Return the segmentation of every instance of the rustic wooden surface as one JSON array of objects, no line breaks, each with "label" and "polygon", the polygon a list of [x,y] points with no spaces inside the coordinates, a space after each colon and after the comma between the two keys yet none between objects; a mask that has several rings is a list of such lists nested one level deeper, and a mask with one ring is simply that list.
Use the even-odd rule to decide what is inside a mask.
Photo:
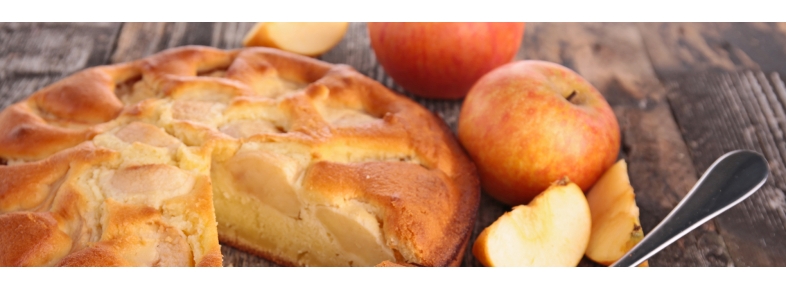
[{"label": "rustic wooden surface", "polygon": [[[562,64],[577,71],[595,85],[608,99],[620,123],[623,138],[621,156],[627,160],[645,234],[650,231],[690,189],[698,178],[718,156],[735,149],[751,149],[763,153],[770,163],[772,174],[764,187],[749,199],[685,236],[650,259],[650,266],[786,266],[786,166],[786,111],[786,86],[781,78],[786,72],[786,25],[770,23],[529,23],[517,59],[540,59]],[[0,23],[0,109],[73,72],[91,66],[132,60],[172,47],[193,44],[236,49],[253,23],[96,23],[82,24]],[[439,101],[420,98],[405,91],[388,77],[375,58],[363,23],[353,23],[341,44],[319,58],[328,62],[349,64],[360,72],[417,101],[437,114],[455,131],[462,101]],[[484,195],[469,247],[481,230],[510,208]],[[223,245],[224,266],[274,266],[270,262]],[[463,261],[464,266],[479,266],[468,248]],[[580,266],[597,266],[585,258]]]}]

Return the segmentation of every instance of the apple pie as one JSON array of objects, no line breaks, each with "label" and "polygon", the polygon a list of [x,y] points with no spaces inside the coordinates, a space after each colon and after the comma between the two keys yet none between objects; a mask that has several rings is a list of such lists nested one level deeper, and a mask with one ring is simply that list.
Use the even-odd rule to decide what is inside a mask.
[{"label": "apple pie", "polygon": [[220,242],[287,266],[373,266],[385,261],[431,266],[458,265],[464,253],[478,207],[480,190],[476,170],[444,123],[416,102],[397,94],[345,65],[337,65],[269,48],[227,50],[191,46],[167,50],[137,61],[86,69],[46,87],[0,112],[0,266],[221,266]]}]

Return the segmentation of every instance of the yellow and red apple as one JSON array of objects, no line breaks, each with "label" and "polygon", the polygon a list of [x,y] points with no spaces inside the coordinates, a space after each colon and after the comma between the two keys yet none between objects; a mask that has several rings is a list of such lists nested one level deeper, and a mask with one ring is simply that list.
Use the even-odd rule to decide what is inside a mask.
[{"label": "yellow and red apple", "polygon": [[509,205],[526,204],[555,181],[565,176],[586,192],[595,182],[617,159],[620,145],[620,132],[616,117],[604,97],[587,81],[569,68],[550,62],[528,60],[511,63],[500,67],[483,76],[470,90],[463,104],[458,121],[458,138],[478,167],[482,188],[491,196]]},{"label": "yellow and red apple", "polygon": [[459,99],[464,97],[474,83],[482,76],[496,67],[512,61],[520,46],[524,32],[525,23],[369,23],[368,28],[371,44],[377,59],[388,75],[405,89],[419,96],[442,99]]}]

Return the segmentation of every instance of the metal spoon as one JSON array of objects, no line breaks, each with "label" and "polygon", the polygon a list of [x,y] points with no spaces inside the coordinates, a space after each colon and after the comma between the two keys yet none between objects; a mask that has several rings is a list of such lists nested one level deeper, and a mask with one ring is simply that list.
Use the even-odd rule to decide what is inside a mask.
[{"label": "metal spoon", "polygon": [[769,171],[767,162],[763,156],[755,152],[742,150],[726,153],[713,163],[692,189],[662,222],[658,225],[623,257],[610,266],[615,267],[631,267],[636,266],[702,224],[744,200],[751,195],[762,186],[768,177]]}]

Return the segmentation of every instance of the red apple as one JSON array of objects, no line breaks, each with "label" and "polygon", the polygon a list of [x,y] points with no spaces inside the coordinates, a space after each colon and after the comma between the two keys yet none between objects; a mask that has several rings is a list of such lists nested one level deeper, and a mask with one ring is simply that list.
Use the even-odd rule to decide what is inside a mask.
[{"label": "red apple", "polygon": [[458,123],[458,138],[478,167],[482,188],[491,196],[509,205],[526,204],[555,181],[566,176],[586,193],[594,183],[617,159],[620,145],[619,125],[612,110],[602,95],[588,82],[572,70],[554,63],[530,60],[511,63],[500,67],[483,76],[470,90],[463,104]]},{"label": "red apple", "polygon": [[525,23],[368,23],[368,30],[372,47],[379,62],[387,73],[397,83],[407,90],[419,96],[442,99],[459,99],[464,97],[474,83],[482,76],[496,67],[510,62],[516,54],[520,46],[524,32]]}]

